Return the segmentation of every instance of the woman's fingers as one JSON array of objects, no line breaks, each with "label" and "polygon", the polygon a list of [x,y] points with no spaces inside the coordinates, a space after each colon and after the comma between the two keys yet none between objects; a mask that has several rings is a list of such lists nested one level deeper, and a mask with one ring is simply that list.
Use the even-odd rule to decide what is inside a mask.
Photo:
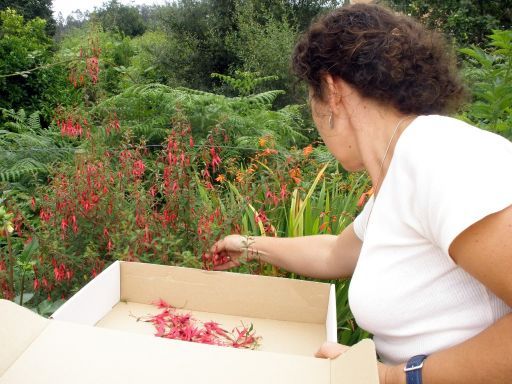
[{"label": "woman's fingers", "polygon": [[241,264],[237,261],[231,260],[227,262],[222,264],[217,265],[213,267],[213,270],[218,271],[222,271],[236,267],[240,265]]},{"label": "woman's fingers", "polygon": [[241,261],[241,256],[244,260],[242,252],[242,246],[240,241],[241,235],[229,235],[217,241],[210,249],[207,258],[213,261],[213,270],[224,270],[239,266]]},{"label": "woman's fingers", "polygon": [[213,253],[220,253],[224,251],[229,252],[240,252],[242,248],[242,245],[240,240],[241,236],[239,235],[229,235],[219,240],[211,247],[210,252]]},{"label": "woman's fingers", "polygon": [[333,359],[337,357],[345,352],[349,349],[349,347],[341,344],[330,342],[324,342],[317,352],[315,353],[315,357]]},{"label": "woman's fingers", "polygon": [[215,243],[210,249],[210,253],[212,254],[219,253],[224,250],[225,246],[225,238],[223,238]]}]

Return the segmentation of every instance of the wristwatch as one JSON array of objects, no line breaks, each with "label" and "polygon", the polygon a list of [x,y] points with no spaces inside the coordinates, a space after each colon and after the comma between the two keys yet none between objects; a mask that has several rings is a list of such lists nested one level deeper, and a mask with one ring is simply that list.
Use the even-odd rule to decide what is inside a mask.
[{"label": "wristwatch", "polygon": [[422,384],[422,370],[424,362],[428,355],[417,355],[409,359],[403,371],[406,373],[406,384]]}]

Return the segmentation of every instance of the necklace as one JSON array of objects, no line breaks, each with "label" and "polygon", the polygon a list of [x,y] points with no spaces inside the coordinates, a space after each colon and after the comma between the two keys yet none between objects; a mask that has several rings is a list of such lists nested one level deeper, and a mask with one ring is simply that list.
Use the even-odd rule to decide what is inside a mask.
[{"label": "necklace", "polygon": [[377,182],[375,185],[374,192],[374,196],[376,196],[378,192],[382,179],[382,175],[385,161],[386,161],[389,151],[389,150],[397,132],[403,121],[410,116],[403,116],[397,123],[395,127],[388,143],[381,162],[378,177]]},{"label": "necklace", "polygon": [[388,142],[386,148],[385,152],[380,164],[380,167],[378,176],[377,181],[374,187],[372,187],[374,199],[366,222],[366,227],[368,226],[369,220],[375,204],[375,200],[380,187],[382,181],[382,177],[384,166],[386,160],[393,141],[399,129],[402,124],[407,118],[412,116],[407,115],[403,117],[398,121]]}]

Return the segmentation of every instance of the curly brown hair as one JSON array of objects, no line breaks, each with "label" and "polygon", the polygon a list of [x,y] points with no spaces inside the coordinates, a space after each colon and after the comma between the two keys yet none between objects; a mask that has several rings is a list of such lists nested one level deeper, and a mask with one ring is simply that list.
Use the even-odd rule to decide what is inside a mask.
[{"label": "curly brown hair", "polygon": [[293,70],[298,77],[307,82],[312,89],[314,95],[322,97],[322,77],[327,73],[344,80],[356,88],[362,96],[392,105],[401,112],[407,114],[425,114],[448,113],[457,110],[466,99],[467,92],[458,74],[455,57],[452,48],[440,34],[429,30],[411,18],[394,12],[382,6],[374,4],[354,4],[339,8],[323,16],[310,27],[296,45],[292,59]]}]

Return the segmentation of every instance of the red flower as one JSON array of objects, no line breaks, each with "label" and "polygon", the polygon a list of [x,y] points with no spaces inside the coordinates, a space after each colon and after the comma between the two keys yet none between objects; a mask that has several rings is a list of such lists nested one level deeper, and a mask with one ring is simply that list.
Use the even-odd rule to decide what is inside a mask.
[{"label": "red flower", "polygon": [[145,170],[145,166],[142,160],[138,160],[133,163],[132,175],[139,177],[143,175]]},{"label": "red flower", "polygon": [[111,252],[113,248],[113,244],[110,238],[107,243],[107,251],[110,253]]},{"label": "red flower", "polygon": [[41,220],[45,221],[43,222],[48,222],[52,216],[51,212],[44,210],[46,209],[41,209],[39,216],[40,216]]},{"label": "red flower", "polygon": [[244,326],[235,329],[231,332],[227,332],[217,323],[212,321],[201,324],[189,313],[181,314],[174,308],[161,299],[154,303],[159,308],[164,310],[160,313],[150,317],[144,321],[151,322],[155,327],[156,331],[155,335],[159,337],[189,341],[222,346],[229,346],[237,348],[255,348],[260,340],[260,337],[255,336],[252,325],[248,328]]},{"label": "red flower", "polygon": [[221,161],[221,160],[217,153],[216,152],[214,147],[211,147],[210,150],[210,154],[212,159],[211,161],[211,165],[214,172],[215,172],[216,168],[220,165]]},{"label": "red flower", "polygon": [[287,188],[286,184],[282,184],[281,187],[280,191],[280,195],[281,199],[284,199],[286,197],[287,193]]}]

